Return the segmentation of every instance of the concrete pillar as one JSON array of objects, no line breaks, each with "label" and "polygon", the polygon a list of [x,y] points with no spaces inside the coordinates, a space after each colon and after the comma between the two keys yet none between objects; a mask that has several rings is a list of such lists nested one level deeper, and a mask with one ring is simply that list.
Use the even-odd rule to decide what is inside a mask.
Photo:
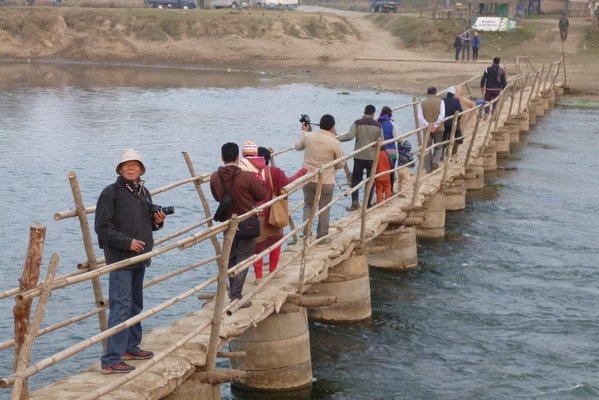
[{"label": "concrete pillar", "polygon": [[510,153],[510,131],[508,125],[503,125],[496,130],[492,132],[492,136],[496,143],[496,152],[502,155]]},{"label": "concrete pillar", "polygon": [[417,238],[428,238],[430,239],[443,238],[445,234],[445,217],[446,213],[445,204],[445,194],[441,191],[439,191],[434,194],[423,204],[423,208],[414,212],[414,217],[418,217],[423,218],[423,222],[421,226],[417,227],[416,234]]},{"label": "concrete pillar", "polygon": [[229,343],[230,351],[243,351],[247,353],[245,357],[237,359],[231,359],[232,368],[246,371],[246,376],[235,380],[232,384],[243,389],[266,391],[285,391],[310,386],[312,381],[312,374],[308,320],[305,308],[285,304],[286,312],[273,313],[255,327],[246,331],[240,336]]},{"label": "concrete pillar", "polygon": [[466,190],[465,181],[463,177],[454,179],[444,191],[445,195],[445,207],[446,211],[452,211],[463,210],[466,206]]},{"label": "concrete pillar", "polygon": [[482,153],[483,165],[484,172],[493,172],[497,170],[497,145],[496,141],[492,139],[489,142],[488,146],[484,149]]},{"label": "concrete pillar", "polygon": [[547,91],[543,93],[543,97],[546,102],[547,107],[546,110],[550,110],[554,108],[555,104],[555,94],[554,90],[550,89],[547,90]]},{"label": "concrete pillar", "polygon": [[368,255],[368,264],[374,267],[392,270],[409,270],[417,268],[418,264],[417,253],[416,228],[393,225],[389,225],[384,232],[369,243],[369,247],[384,247],[385,251],[381,253],[372,253]]},{"label": "concrete pillar", "polygon": [[529,129],[535,126],[536,124],[536,115],[535,106],[533,101],[531,101],[528,108],[528,113],[529,119],[528,117],[529,125]]},{"label": "concrete pillar", "polygon": [[330,270],[327,279],[311,287],[322,296],[337,296],[337,303],[331,306],[310,308],[308,314],[311,320],[315,320],[335,323],[336,322],[352,322],[364,320],[370,317],[372,312],[371,307],[369,274],[368,263],[368,257],[364,254],[360,255],[354,254],[348,259]]},{"label": "concrete pillar", "polygon": [[201,382],[194,377],[197,373],[192,375],[179,385],[177,386],[175,390],[165,397],[161,400],[221,400],[221,392],[220,385],[213,385]]},{"label": "concrete pillar", "polygon": [[517,117],[520,124],[520,134],[524,134],[528,133],[529,129],[529,113],[525,111],[525,112],[520,113]]},{"label": "concrete pillar", "polygon": [[545,109],[543,103],[542,96],[541,98],[535,100],[533,103],[534,110],[537,117],[541,117],[544,115]]},{"label": "concrete pillar", "polygon": [[465,179],[466,189],[471,190],[482,189],[484,186],[484,170],[482,157],[478,157],[480,158],[473,159],[466,170]]},{"label": "concrete pillar", "polygon": [[556,86],[555,89],[555,97],[558,98],[562,96],[563,96],[564,92],[564,88],[561,86]]},{"label": "concrete pillar", "polygon": [[512,121],[508,121],[506,125],[508,129],[510,136],[510,145],[512,144],[516,144],[520,142],[520,122],[517,120],[510,120]]}]

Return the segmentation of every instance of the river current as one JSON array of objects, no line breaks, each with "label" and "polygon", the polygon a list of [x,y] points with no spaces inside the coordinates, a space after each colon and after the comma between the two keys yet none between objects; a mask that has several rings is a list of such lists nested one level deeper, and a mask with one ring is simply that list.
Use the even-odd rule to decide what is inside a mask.
[{"label": "river current", "polygon": [[[599,205],[599,168],[594,145],[599,133],[599,117],[592,111],[559,108],[547,114],[500,165],[510,168],[487,177],[484,190],[469,192],[466,211],[448,213],[445,240],[418,243],[420,269],[405,273],[390,273],[371,269],[373,319],[359,324],[341,325],[310,324],[314,378],[312,390],[283,394],[253,394],[222,388],[226,400],[275,399],[571,399],[599,397],[599,351],[597,343],[599,278],[597,272]],[[73,169],[78,175],[86,205],[93,205],[101,189],[115,179],[114,169],[121,147],[137,147],[145,154],[147,187],[154,188],[189,176],[180,152],[188,150],[198,172],[209,172],[220,164],[219,147],[223,142],[252,140],[276,148],[290,147],[297,137],[299,113],[307,113],[316,121],[325,112],[336,116],[338,132],[346,131],[368,103],[394,106],[408,102],[411,97],[391,93],[331,88],[289,82],[259,74],[116,67],[19,65],[0,64],[0,147],[0,203],[3,227],[0,231],[0,293],[16,286],[24,260],[28,237],[28,225],[37,220],[48,227],[42,277],[52,252],[61,254],[59,274],[71,272],[84,257],[77,220],[53,221],[52,213],[73,207],[66,173]],[[191,185],[156,196],[155,203],[176,206],[176,213],[167,220],[166,234],[202,219],[200,204]],[[54,292],[44,326],[86,311],[94,306],[89,283]],[[38,339],[33,355],[34,362],[96,333],[97,321],[92,318],[83,323]],[[214,272],[212,265],[145,290],[146,309],[166,300]],[[32,379],[33,388],[87,367],[96,360],[101,350],[97,345]],[[154,262],[147,274],[147,280],[211,254],[208,245]],[[200,306],[193,297],[144,324],[145,329],[163,325]],[[0,300],[0,342],[12,337],[12,300]],[[278,158],[276,163],[292,174],[301,164],[301,154],[292,151]],[[411,108],[395,116],[404,132],[413,127]],[[13,350],[3,350],[0,376],[10,374]],[[344,214],[342,203],[333,210],[335,217]],[[9,392],[2,390],[0,399],[9,398]]]}]

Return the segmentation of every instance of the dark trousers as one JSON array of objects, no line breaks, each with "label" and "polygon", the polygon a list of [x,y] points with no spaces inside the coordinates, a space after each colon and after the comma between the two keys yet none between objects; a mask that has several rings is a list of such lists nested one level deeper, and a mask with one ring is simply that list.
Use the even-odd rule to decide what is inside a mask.
[{"label": "dark trousers", "polygon": [[[256,247],[257,239],[258,238],[246,239],[235,237],[231,249],[228,266],[230,268],[253,255]],[[229,296],[231,300],[240,299],[242,298],[242,291],[248,270],[247,268],[240,272],[234,277],[229,279]]]},{"label": "dark trousers", "polygon": [[473,61],[477,61],[478,59],[478,54],[479,48],[477,47],[473,47],[472,50],[472,55]]},{"label": "dark trousers", "polygon": [[[139,314],[143,308],[143,283],[145,271],[145,266],[130,270],[117,270],[109,273],[109,313],[108,328],[115,326]],[[142,331],[141,323],[138,323],[112,336],[107,339],[107,350],[101,358],[101,366],[105,367],[120,362],[123,352],[135,352],[139,351],[139,344],[141,343]]]},{"label": "dark trousers", "polygon": [[[391,189],[393,193],[394,191],[394,184],[396,177],[396,175],[397,171],[394,171],[394,172],[390,174],[390,179]],[[391,158],[393,157],[388,156],[389,158],[390,168],[395,170],[397,159]]]},{"label": "dark trousers", "polygon": [[470,59],[470,50],[471,48],[469,43],[469,41],[467,45],[466,42],[462,47],[461,55],[461,59],[463,62],[466,55],[466,60],[469,61]]},{"label": "dark trousers", "polygon": [[[373,160],[367,160],[359,159],[355,158],[354,160],[352,173],[351,186],[353,188],[359,184],[363,179],[364,173],[364,169],[366,172],[366,176],[370,177],[372,167],[373,163]],[[356,204],[359,203],[359,189],[351,194],[352,199],[352,204]],[[368,205],[370,205],[372,201],[372,193],[371,191],[368,202]]]},{"label": "dark trousers", "polygon": [[459,56],[462,48],[461,47],[457,47],[456,49],[455,47],[455,61],[459,61]]},{"label": "dark trousers", "polygon": [[[501,89],[499,88],[487,88],[485,89],[484,100],[487,102],[491,102],[501,94]],[[489,105],[484,108],[485,114],[489,114],[490,112],[494,111],[496,102],[493,106]]]}]

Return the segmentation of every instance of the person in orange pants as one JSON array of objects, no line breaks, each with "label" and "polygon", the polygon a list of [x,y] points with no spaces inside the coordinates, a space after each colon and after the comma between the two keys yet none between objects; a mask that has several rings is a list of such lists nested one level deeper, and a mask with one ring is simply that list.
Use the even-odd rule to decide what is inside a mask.
[{"label": "person in orange pants", "polygon": [[[376,193],[377,203],[380,203],[386,199],[391,197],[392,193],[391,184],[391,174],[386,174],[375,178]],[[389,157],[385,149],[380,150],[379,158],[376,170],[377,175],[383,172],[390,171],[391,167]]]}]

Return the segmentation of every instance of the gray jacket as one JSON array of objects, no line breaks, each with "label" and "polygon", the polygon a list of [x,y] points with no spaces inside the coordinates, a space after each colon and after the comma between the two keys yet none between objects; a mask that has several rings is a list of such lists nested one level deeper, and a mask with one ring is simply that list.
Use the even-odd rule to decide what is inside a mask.
[{"label": "gray jacket", "polygon": [[[382,138],[381,125],[369,115],[364,115],[363,119],[356,120],[352,125],[348,134],[339,138],[339,140],[343,142],[350,141],[355,138],[356,140],[354,150],[358,149],[377,141],[377,139]],[[354,158],[365,160],[374,160],[376,151],[374,146],[370,147],[357,154]]]}]

